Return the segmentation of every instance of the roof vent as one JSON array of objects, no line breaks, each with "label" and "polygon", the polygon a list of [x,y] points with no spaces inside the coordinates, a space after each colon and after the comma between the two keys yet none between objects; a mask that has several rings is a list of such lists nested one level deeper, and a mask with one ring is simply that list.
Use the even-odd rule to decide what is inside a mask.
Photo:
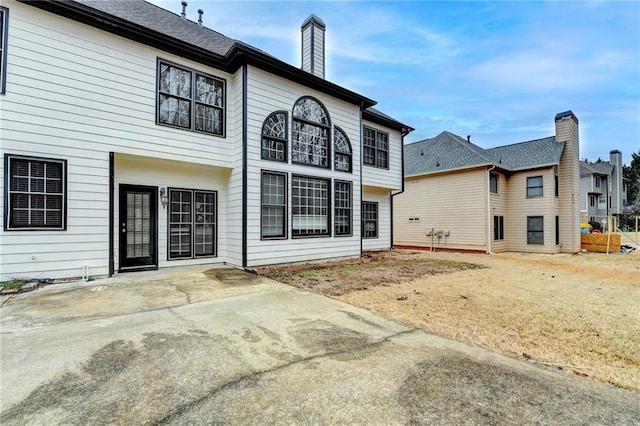
[{"label": "roof vent", "polygon": [[201,27],[203,26],[203,22],[202,17],[204,12],[203,9],[198,9],[197,12],[199,16],[198,21],[198,26]]},{"label": "roof vent", "polygon": [[181,16],[183,20],[186,20],[186,13],[187,1],[184,0],[181,2],[182,6],[182,11]]},{"label": "roof vent", "polygon": [[471,143],[471,135],[467,135],[467,142]]}]

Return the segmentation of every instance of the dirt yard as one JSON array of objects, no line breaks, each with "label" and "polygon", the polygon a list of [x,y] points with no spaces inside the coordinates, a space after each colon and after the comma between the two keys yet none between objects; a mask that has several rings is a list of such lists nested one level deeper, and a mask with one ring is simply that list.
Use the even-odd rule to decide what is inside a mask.
[{"label": "dirt yard", "polygon": [[636,251],[625,255],[618,254],[542,255],[513,253],[494,255],[460,253],[397,251],[390,253],[377,253],[359,260],[346,261],[329,265],[311,265],[260,270],[260,274],[414,324],[430,331],[480,345],[487,348],[640,392],[640,252]]}]

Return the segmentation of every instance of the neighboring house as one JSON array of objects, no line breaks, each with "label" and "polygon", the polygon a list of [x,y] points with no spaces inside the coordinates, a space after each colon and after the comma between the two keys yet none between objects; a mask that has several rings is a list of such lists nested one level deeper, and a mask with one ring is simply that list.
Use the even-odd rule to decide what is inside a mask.
[{"label": "neighboring house", "polygon": [[291,66],[259,50],[202,26],[202,13],[197,23],[176,14],[140,0],[0,1],[1,88],[0,101],[3,171],[0,281],[15,278],[65,278],[109,275],[118,272],[217,262],[243,267],[360,256],[364,250],[391,249],[391,194],[402,189],[402,138],[413,129],[372,108],[374,101],[324,79],[324,22],[312,15],[302,26],[303,69]]},{"label": "neighboring house", "polygon": [[623,177],[622,153],[618,150],[611,150],[610,155],[610,160],[594,163],[580,162],[580,209],[582,222],[596,222],[601,223],[607,216],[622,214],[627,202],[627,185]]},{"label": "neighboring house", "polygon": [[400,247],[440,248],[493,252],[515,251],[548,253],[565,252],[574,253],[580,251],[579,190],[579,150],[578,119],[570,110],[555,116],[555,136],[489,149],[484,149],[458,136],[445,131],[434,138],[406,145],[404,150],[405,176],[404,192],[394,197],[394,245]]}]

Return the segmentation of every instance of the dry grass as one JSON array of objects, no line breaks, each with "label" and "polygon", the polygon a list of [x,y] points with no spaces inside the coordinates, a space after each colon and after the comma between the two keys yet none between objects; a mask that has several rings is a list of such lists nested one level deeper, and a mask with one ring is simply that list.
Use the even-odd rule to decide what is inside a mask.
[{"label": "dry grass", "polygon": [[508,254],[495,255],[451,253],[402,252],[379,254],[362,260],[342,262],[336,264],[274,269],[259,271],[264,275],[411,323],[431,331],[533,361],[548,364],[624,388],[640,391],[640,253],[606,255],[602,254],[562,255]]}]

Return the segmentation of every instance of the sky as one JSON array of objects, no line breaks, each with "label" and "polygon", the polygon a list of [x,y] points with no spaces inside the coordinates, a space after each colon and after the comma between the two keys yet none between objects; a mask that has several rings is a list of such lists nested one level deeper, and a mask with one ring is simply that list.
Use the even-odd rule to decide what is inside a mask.
[{"label": "sky", "polygon": [[[554,118],[557,113],[572,110],[580,122],[580,156],[589,160],[608,159],[610,150],[621,150],[624,164],[630,164],[632,153],[640,152],[640,1],[635,1],[345,1],[246,1],[188,0],[187,18],[197,22],[197,8],[204,9],[203,21],[205,26],[264,51],[291,65],[300,66],[301,24],[312,13],[326,23],[326,79],[377,101],[376,108],[415,129],[404,141],[408,143],[433,137],[445,130],[464,137],[471,135],[471,141],[485,149],[554,135]],[[180,0],[150,0],[155,4],[177,13],[181,12]]]}]

